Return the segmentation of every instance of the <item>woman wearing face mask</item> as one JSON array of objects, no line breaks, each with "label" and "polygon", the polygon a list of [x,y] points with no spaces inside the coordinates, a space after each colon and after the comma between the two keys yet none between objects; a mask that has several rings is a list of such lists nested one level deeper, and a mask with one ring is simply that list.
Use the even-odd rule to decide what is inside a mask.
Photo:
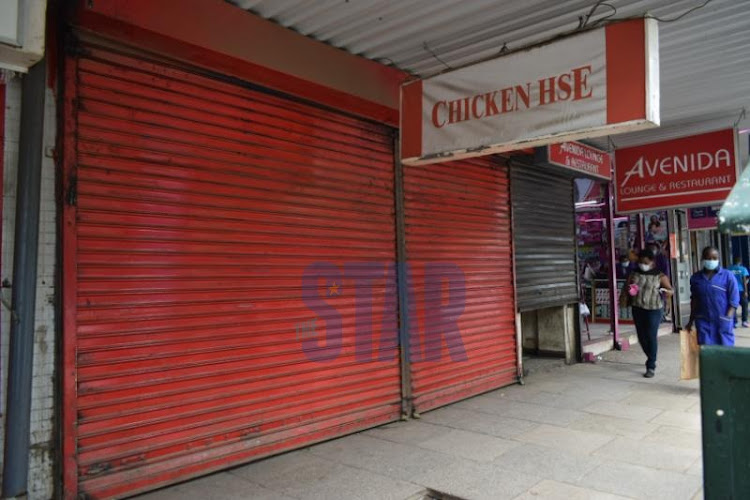
[{"label": "woman wearing face mask", "polygon": [[713,345],[734,346],[734,317],[735,311],[739,304],[739,292],[736,280],[731,272],[719,266],[719,251],[713,247],[708,247],[703,250],[702,257],[702,270],[694,274],[691,278],[691,316],[686,328],[690,330],[695,324],[698,335],[698,343],[702,345]]},{"label": "woman wearing face mask", "polygon": [[632,305],[632,314],[640,344],[647,357],[645,377],[650,378],[654,376],[655,371],[658,345],[657,340],[658,329],[661,322],[664,304],[662,294],[669,295],[673,293],[669,278],[655,267],[655,256],[652,250],[646,248],[639,253],[639,268],[630,274],[621,294],[621,302],[623,306]]}]

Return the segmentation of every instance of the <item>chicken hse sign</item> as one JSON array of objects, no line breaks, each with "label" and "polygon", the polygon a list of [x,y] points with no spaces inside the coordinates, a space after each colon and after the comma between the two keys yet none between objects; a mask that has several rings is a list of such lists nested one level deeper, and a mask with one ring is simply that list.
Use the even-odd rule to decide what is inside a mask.
[{"label": "chicken hse sign", "polygon": [[615,156],[615,187],[617,212],[622,213],[681,207],[715,205],[723,203],[737,180],[737,159],[736,134],[732,128],[718,131],[635,147],[616,150]]},{"label": "chicken hse sign", "polygon": [[594,97],[589,81],[593,66],[589,65],[572,69],[568,72],[539,80],[462,98],[438,101],[431,107],[432,126],[439,128],[450,126],[471,120],[487,119],[500,114],[505,114],[564,101],[577,101]]},{"label": "chicken hse sign", "polygon": [[658,38],[656,21],[647,19],[636,19],[577,34],[531,49],[511,54],[422,80],[407,83],[401,89],[401,160],[408,164],[431,163],[496,153],[580,138],[605,135],[659,126]]}]

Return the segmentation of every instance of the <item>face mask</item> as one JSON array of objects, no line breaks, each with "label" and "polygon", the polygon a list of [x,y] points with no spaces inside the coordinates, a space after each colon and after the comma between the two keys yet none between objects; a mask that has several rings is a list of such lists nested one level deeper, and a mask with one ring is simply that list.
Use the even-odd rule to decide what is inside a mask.
[{"label": "face mask", "polygon": [[639,266],[642,272],[647,272],[652,269],[650,268],[653,266],[646,264],[642,264],[642,262]]},{"label": "face mask", "polygon": [[704,269],[711,271],[716,270],[719,266],[719,261],[717,260],[710,260],[704,259],[702,262]]}]

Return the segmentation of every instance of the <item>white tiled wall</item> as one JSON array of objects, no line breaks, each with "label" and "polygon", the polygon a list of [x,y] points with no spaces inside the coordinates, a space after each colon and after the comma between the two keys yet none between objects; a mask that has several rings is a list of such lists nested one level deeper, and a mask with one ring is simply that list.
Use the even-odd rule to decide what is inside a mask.
[{"label": "white tiled wall", "polygon": [[[53,465],[55,456],[55,402],[56,350],[55,346],[56,332],[54,298],[55,291],[56,233],[55,170],[54,159],[44,155],[43,160],[36,310],[34,360],[32,390],[31,445],[28,492],[30,500],[44,500],[54,497]],[[6,78],[5,147],[3,189],[2,244],[2,264],[0,272],[0,279],[12,281],[13,267],[13,252],[21,97],[21,80],[17,77]],[[4,437],[10,315],[6,307],[0,311],[0,385],[2,392],[0,399],[1,416],[0,449],[4,447]],[[45,109],[45,150],[50,151],[54,148],[56,126],[54,94],[48,90]],[[2,289],[3,303],[10,304],[10,289]]]}]

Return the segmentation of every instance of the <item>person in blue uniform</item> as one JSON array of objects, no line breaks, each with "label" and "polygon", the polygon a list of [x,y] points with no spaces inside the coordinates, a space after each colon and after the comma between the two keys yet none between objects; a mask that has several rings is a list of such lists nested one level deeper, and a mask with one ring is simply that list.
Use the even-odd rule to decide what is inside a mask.
[{"label": "person in blue uniform", "polygon": [[698,344],[703,345],[714,345],[733,346],[735,341],[734,334],[734,317],[736,309],[739,305],[739,292],[736,279],[732,273],[719,265],[719,254],[717,249],[713,247],[706,247],[702,253],[702,270],[694,274],[691,278],[691,312],[690,319],[687,325],[688,331],[695,325],[698,336]]},{"label": "person in blue uniform", "polygon": [[[748,277],[750,277],[750,273],[746,267],[742,265],[742,258],[739,256],[734,259],[733,265],[727,269],[732,272],[737,280],[740,296],[740,302],[742,309],[742,327],[745,328],[750,327],[748,320]],[[738,327],[738,322],[737,313],[735,313],[735,327]]]}]

